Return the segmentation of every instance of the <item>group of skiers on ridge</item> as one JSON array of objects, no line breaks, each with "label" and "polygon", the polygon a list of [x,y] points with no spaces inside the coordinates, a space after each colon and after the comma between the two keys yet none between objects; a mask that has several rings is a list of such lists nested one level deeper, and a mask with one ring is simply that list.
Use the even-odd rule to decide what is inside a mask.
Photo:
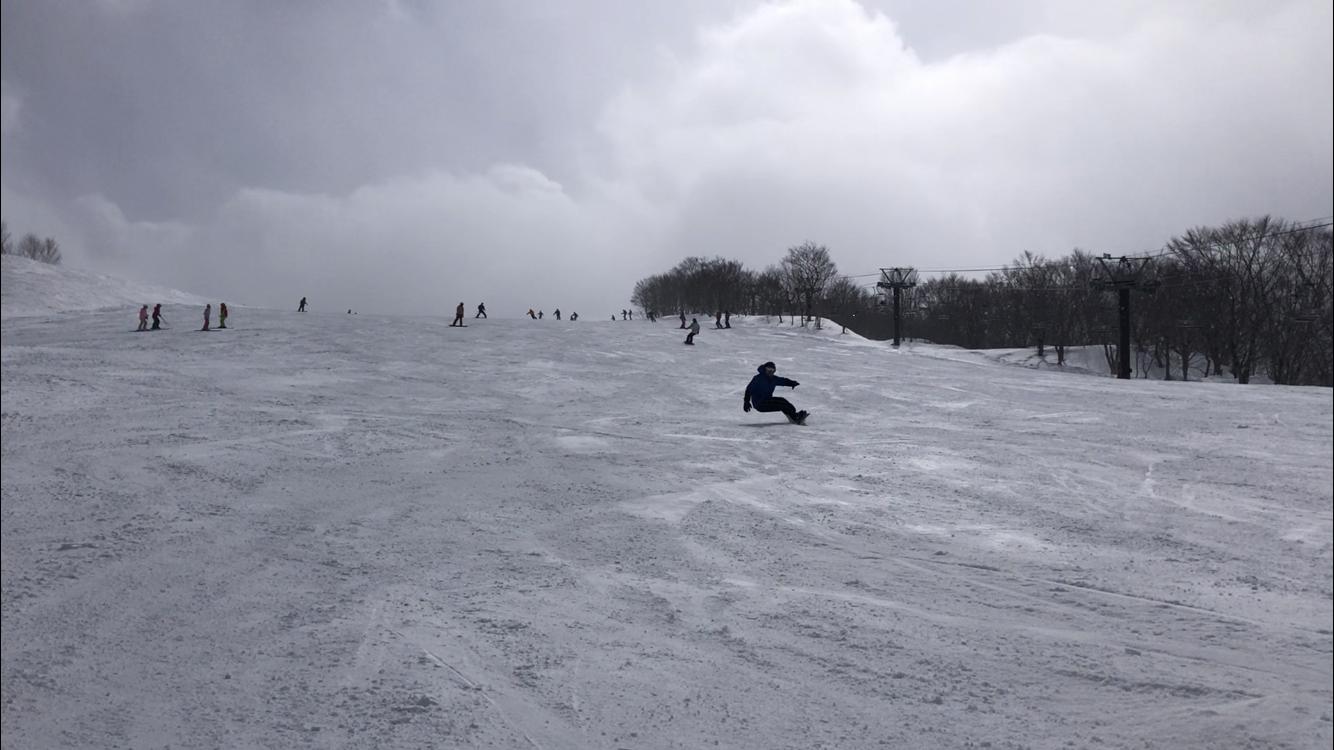
[{"label": "group of skiers on ridge", "polygon": [[161,312],[161,303],[157,303],[152,307],[151,318],[152,322],[151,329],[147,326],[150,317],[149,308],[146,304],[142,306],[138,314],[138,324],[137,331],[157,330],[161,330],[161,323],[166,321]]},{"label": "group of skiers on ridge", "polygon": [[[800,384],[796,381],[776,375],[776,364],[769,361],[758,366],[757,371],[746,387],[743,398],[743,411],[781,412],[794,424],[804,425],[809,413],[804,410],[797,410],[786,398],[773,396],[774,389],[779,386],[795,388]],[[147,304],[141,306],[138,315],[139,324],[136,331],[160,330],[165,320],[159,303],[152,307],[151,313]],[[684,310],[680,313],[681,328],[689,330],[684,344],[693,345],[693,340],[700,330],[698,320],[693,318],[687,327]],[[219,303],[217,329],[225,329],[228,312],[226,303]],[[730,328],[730,312],[719,312],[715,317],[716,328]],[[449,326],[463,326],[464,303],[459,302],[455,310],[455,317]],[[210,331],[212,304],[208,302],[204,309],[202,331]],[[485,303],[478,303],[475,318],[487,318]],[[297,308],[299,312],[306,312],[307,299],[302,297]],[[527,314],[534,319],[542,319],[542,313],[530,309]],[[632,311],[622,310],[623,320],[632,319]],[[553,315],[558,320],[562,317],[558,308]],[[577,313],[571,313],[569,320],[577,320]],[[654,321],[656,316],[649,312],[649,320]],[[151,330],[148,324],[151,317]]]},{"label": "group of skiers on ridge", "polygon": [[[138,313],[138,323],[137,332],[153,330],[160,330],[166,319],[161,310],[161,303],[157,303],[152,307],[151,314],[147,304],[142,305]],[[215,329],[226,329],[226,323],[228,316],[228,309],[226,303],[219,303],[218,314],[218,324]],[[203,312],[203,325],[201,331],[211,331],[212,303],[207,303]],[[148,324],[151,317],[151,328]]]}]

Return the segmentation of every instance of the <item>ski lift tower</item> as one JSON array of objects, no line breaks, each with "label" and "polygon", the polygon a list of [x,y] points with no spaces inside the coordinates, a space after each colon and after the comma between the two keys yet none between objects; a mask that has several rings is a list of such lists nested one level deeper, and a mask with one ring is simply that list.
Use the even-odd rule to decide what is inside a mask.
[{"label": "ski lift tower", "polygon": [[893,346],[896,348],[900,346],[901,302],[901,289],[916,287],[918,275],[916,268],[906,267],[898,267],[894,268],[881,268],[881,279],[876,286],[881,289],[891,289],[893,296],[893,311],[894,331]]},{"label": "ski lift tower", "polygon": [[1149,258],[1131,258],[1124,256],[1115,259],[1108,253],[1097,259],[1103,271],[1100,276],[1092,280],[1091,284],[1094,289],[1118,291],[1119,333],[1118,358],[1118,379],[1131,379],[1130,337],[1130,290],[1141,287],[1150,288],[1150,284],[1143,280],[1143,273],[1149,262]]}]

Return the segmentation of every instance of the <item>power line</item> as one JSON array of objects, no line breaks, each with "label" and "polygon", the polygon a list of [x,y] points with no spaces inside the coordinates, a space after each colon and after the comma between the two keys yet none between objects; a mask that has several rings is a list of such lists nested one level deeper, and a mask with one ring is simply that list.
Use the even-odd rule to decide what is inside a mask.
[{"label": "power line", "polygon": [[[1223,245],[1238,242],[1244,242],[1299,233],[1334,226],[1334,216],[1322,216],[1299,223],[1287,229],[1265,232],[1244,237],[1213,242],[1204,244],[1206,248],[1220,249]],[[919,273],[930,273],[935,274],[997,272],[1022,269],[1026,266],[1006,264],[1008,265],[967,268],[926,268],[918,269]],[[1141,250],[1138,254],[1110,254],[1116,257],[1139,258],[1157,258],[1176,254],[1165,246],[1156,251]],[[1046,267],[1055,266],[1074,267],[1069,261],[1054,260],[1044,262],[1034,267]],[[839,275],[842,278],[851,279],[878,276],[879,272],[873,273]]]}]

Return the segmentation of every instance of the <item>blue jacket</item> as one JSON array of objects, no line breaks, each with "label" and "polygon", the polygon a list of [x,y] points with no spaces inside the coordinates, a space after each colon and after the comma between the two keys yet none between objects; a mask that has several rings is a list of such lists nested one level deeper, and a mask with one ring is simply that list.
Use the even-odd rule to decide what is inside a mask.
[{"label": "blue jacket", "polygon": [[761,366],[757,368],[757,374],[752,378],[746,389],[745,396],[746,402],[753,404],[761,404],[772,398],[775,387],[780,386],[796,387],[799,383],[792,380],[774,375],[769,375],[764,372],[764,368]]}]

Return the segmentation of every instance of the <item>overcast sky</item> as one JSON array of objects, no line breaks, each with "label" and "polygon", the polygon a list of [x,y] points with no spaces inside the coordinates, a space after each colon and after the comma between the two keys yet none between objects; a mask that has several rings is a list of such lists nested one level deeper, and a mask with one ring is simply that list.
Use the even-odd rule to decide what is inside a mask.
[{"label": "overcast sky", "polygon": [[1026,251],[1057,258],[1074,248],[1119,254],[1152,250],[1189,228],[1268,214],[1299,222],[1334,214],[1334,22],[1328,0],[1070,3],[1059,0],[868,0],[588,2],[187,2],[120,0],[81,3],[3,0],[3,213],[11,233],[56,237],[69,265],[136,278],[245,304],[287,307],[306,294],[317,309],[447,315],[459,300],[511,317],[530,307],[603,316],[627,306],[634,282],[692,255],[722,255],[760,270],[806,240],[825,245],[844,274],[868,274],[890,264],[932,269],[1002,265]]}]

